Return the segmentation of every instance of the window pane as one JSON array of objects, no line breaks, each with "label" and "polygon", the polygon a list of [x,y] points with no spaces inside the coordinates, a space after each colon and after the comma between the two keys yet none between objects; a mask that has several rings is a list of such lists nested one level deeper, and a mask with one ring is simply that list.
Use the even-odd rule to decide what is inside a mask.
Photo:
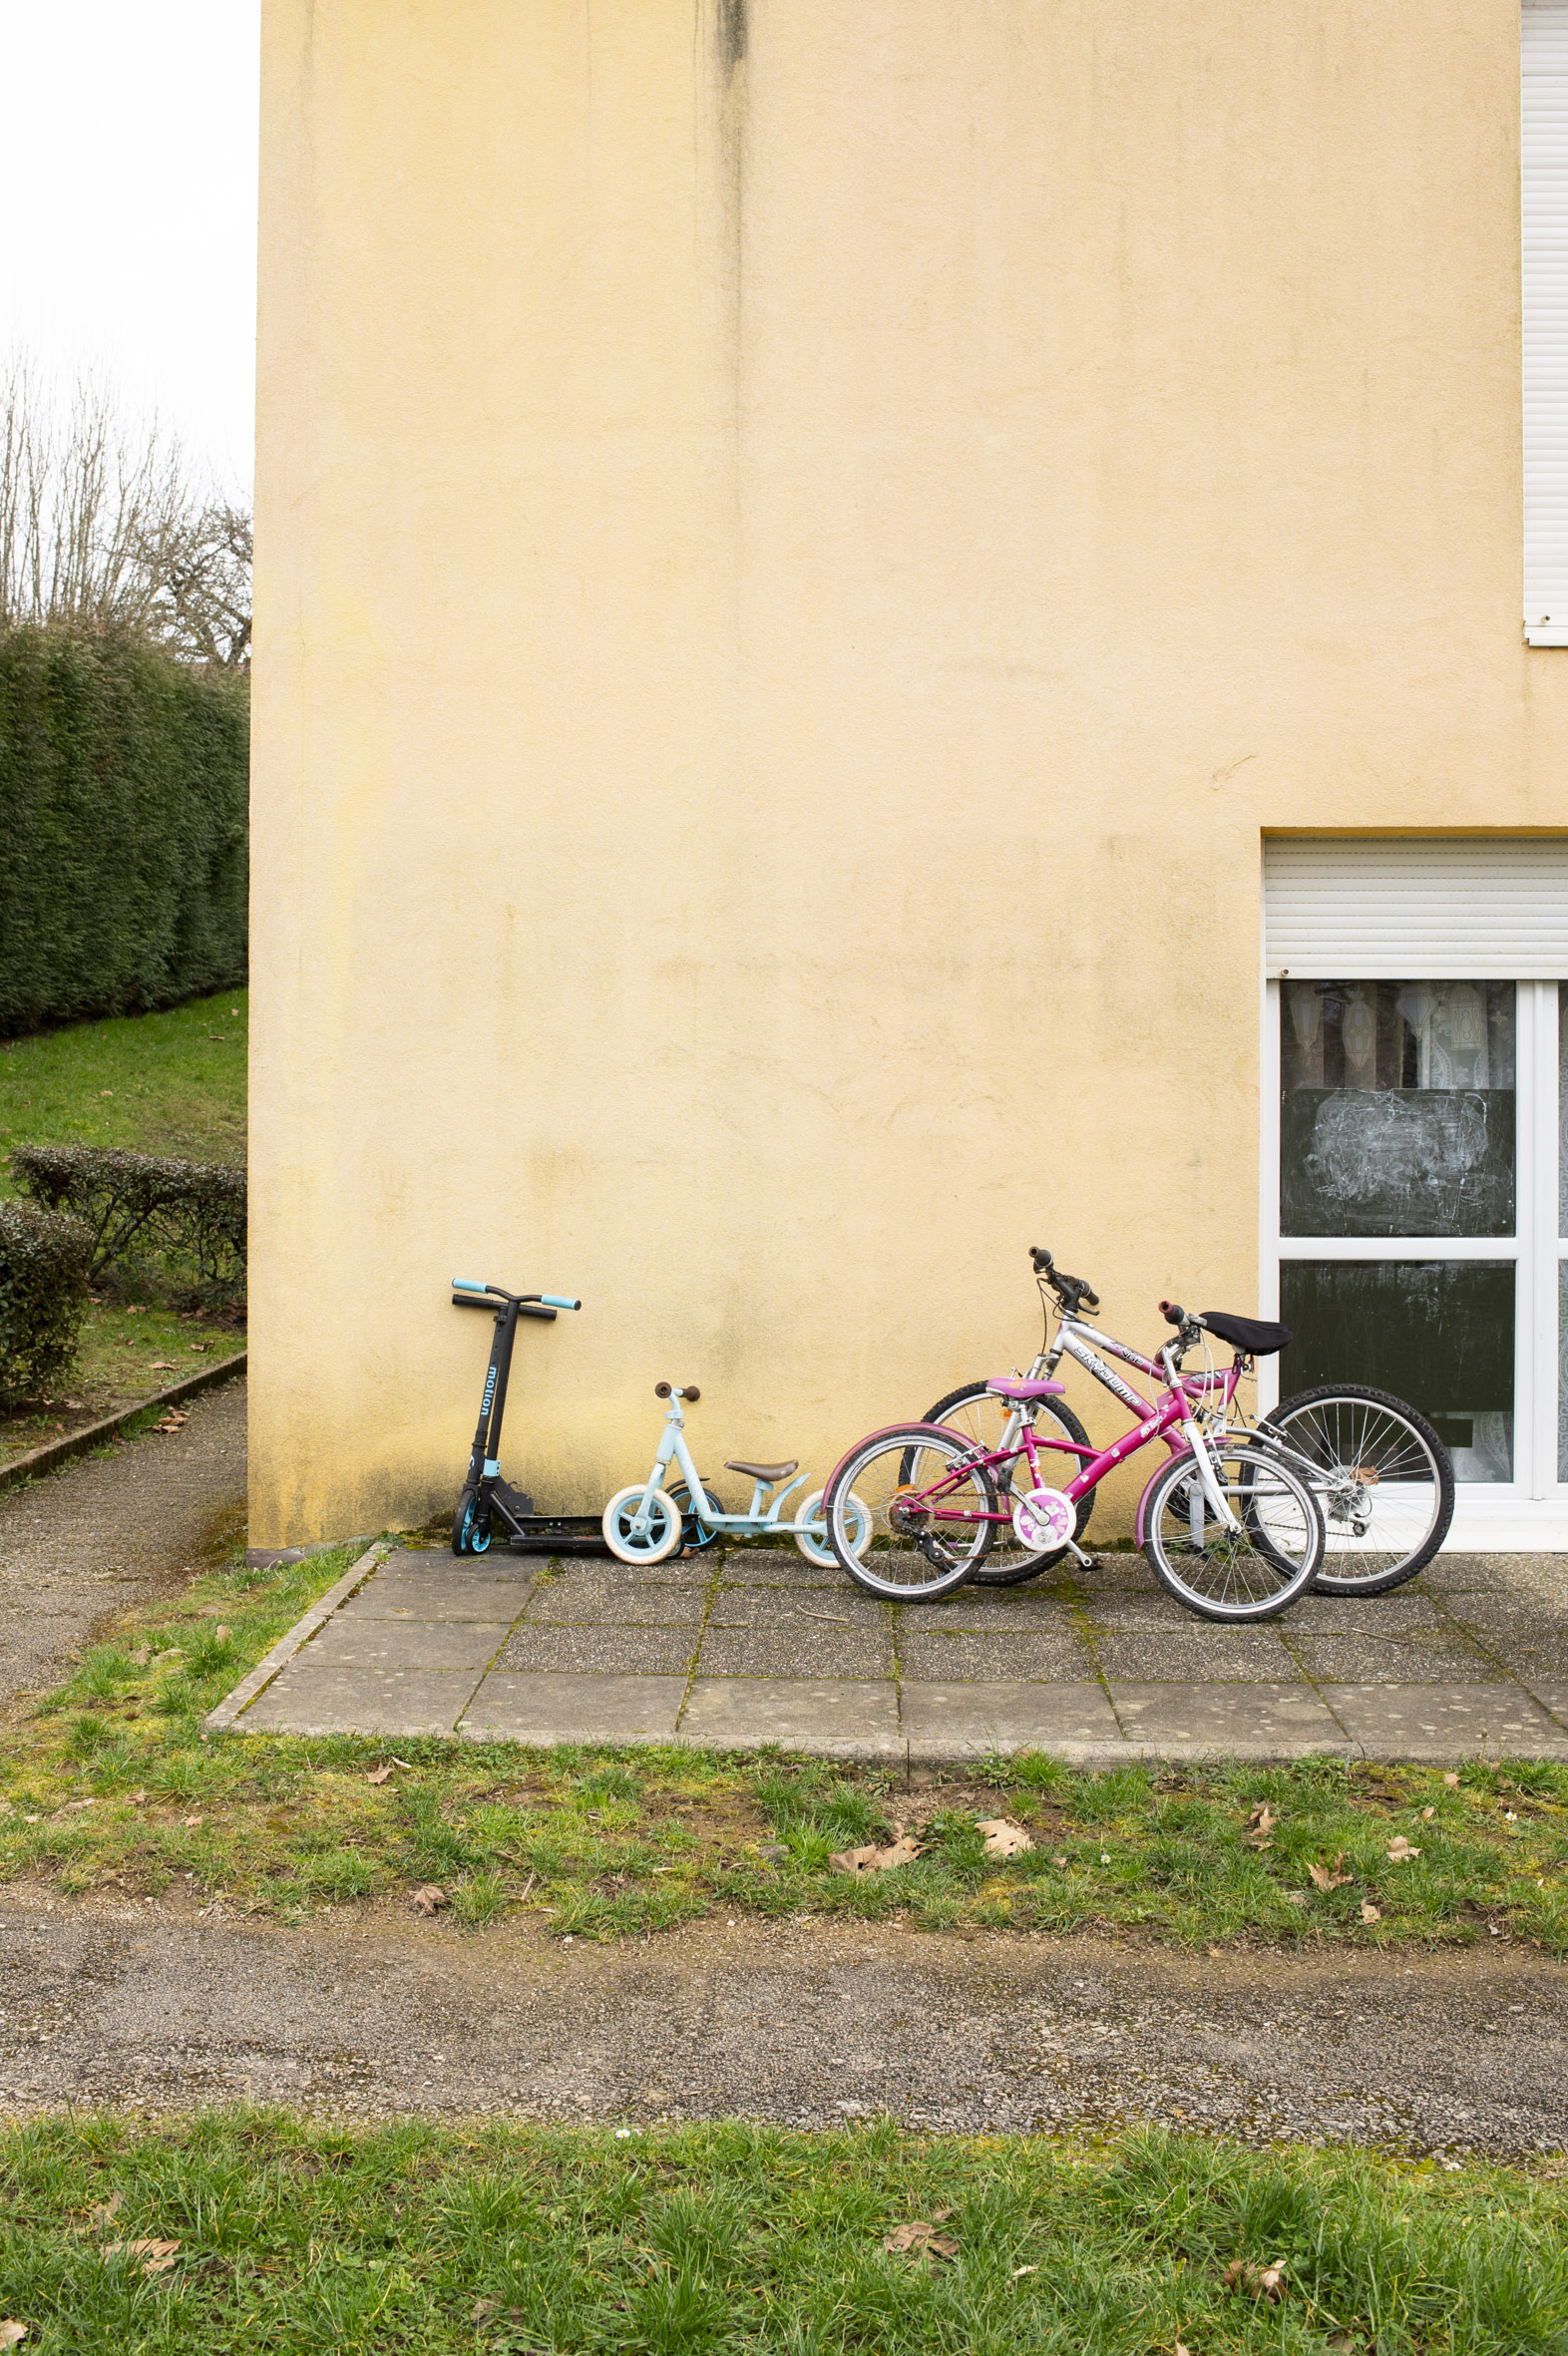
[{"label": "window pane", "polygon": [[1559,1350],[1558,1435],[1559,1451],[1558,1475],[1559,1481],[1568,1481],[1568,1263],[1559,1262],[1558,1272],[1559,1310],[1558,1338]]},{"label": "window pane", "polygon": [[1281,1232],[1287,1235],[1467,1237],[1512,1235],[1514,1219],[1515,1069],[1515,988],[1511,982],[1318,982],[1282,984]]},{"label": "window pane", "polygon": [[1559,1237],[1568,1237],[1568,985],[1559,984]]},{"label": "window pane", "polygon": [[1330,1380],[1356,1380],[1383,1387],[1425,1412],[1452,1453],[1456,1478],[1471,1483],[1512,1479],[1515,1275],[1511,1262],[1288,1262],[1281,1264],[1281,1316],[1295,1337],[1281,1357],[1281,1397]]}]

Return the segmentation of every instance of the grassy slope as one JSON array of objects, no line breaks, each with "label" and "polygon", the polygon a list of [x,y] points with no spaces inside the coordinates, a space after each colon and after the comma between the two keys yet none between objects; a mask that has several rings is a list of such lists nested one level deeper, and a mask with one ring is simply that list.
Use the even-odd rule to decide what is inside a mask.
[{"label": "grassy slope", "polygon": [[[1568,2345],[1568,2192],[1560,2181],[1489,2166],[1450,2173],[1348,2153],[1258,2153],[1145,2131],[1087,2150],[1043,2138],[922,2139],[885,2126],[814,2137],[742,2123],[633,2133],[496,2125],[474,2133],[406,2124],[354,2132],[239,2112],[148,2129],[103,2119],[47,2120],[0,2137],[0,2297],[39,2351],[319,2352],[642,2351],[644,2356],[734,2356],[746,2350],[875,2356],[1143,2356],[1265,2350],[1315,2356],[1545,2356]],[[952,2254],[922,2259],[885,2250],[891,2230],[915,2219],[938,2223]],[[1260,2282],[1282,2264],[1276,2301]]]},{"label": "grassy slope", "polygon": [[[0,1196],[17,1193],[5,1156],[21,1143],[80,1143],[138,1149],[206,1161],[243,1162],[246,1136],[246,994],[234,990],[162,1013],[100,1021],[28,1039],[0,1042]],[[75,1374],[58,1398],[0,1418],[0,1463],[54,1435],[130,1404],[196,1370],[205,1356],[226,1356],[243,1345],[243,1334],[141,1304],[136,1296],[95,1301],[88,1314]]]},{"label": "grassy slope", "polygon": [[[84,1143],[238,1164],[244,1160],[246,1129],[246,992],[226,992],[163,1012],[100,1021],[20,1040],[0,1041],[0,1156],[22,1143]],[[0,1169],[0,1194],[16,1192],[7,1169]]]},{"label": "grassy slope", "polygon": [[[52,1875],[67,1894],[103,1885],[155,1894],[178,1876],[241,1909],[295,1918],[318,1904],[402,1896],[425,1880],[441,1884],[460,1920],[478,1926],[525,1907],[556,1932],[602,1937],[657,1930],[714,1910],[908,1920],[924,1928],[1120,1929],[1191,1945],[1223,1940],[1379,1946],[1513,1935],[1568,1954],[1568,1767],[1467,1762],[1455,1774],[1315,1759],[1279,1767],[1247,1766],[1078,1773],[1040,1756],[982,1761],[922,1795],[903,1793],[888,1774],[808,1761],[653,1748],[529,1750],[427,1739],[235,1737],[202,1743],[199,1719],[346,1565],[343,1552],[272,1570],[216,1569],[171,1604],[135,1613],[30,1720],[0,1731],[0,1876]],[[881,1838],[913,1815],[924,1852],[916,1863],[863,1880],[832,1868],[832,1852]],[[1035,1846],[1007,1862],[986,1854],[975,1818],[1006,1813],[1029,1831]],[[1402,1861],[1387,1852],[1400,1838],[1420,1853]],[[384,1782],[367,1779],[394,1756],[401,1762]],[[1340,1879],[1328,1890],[1314,1884],[1312,1866]]]}]

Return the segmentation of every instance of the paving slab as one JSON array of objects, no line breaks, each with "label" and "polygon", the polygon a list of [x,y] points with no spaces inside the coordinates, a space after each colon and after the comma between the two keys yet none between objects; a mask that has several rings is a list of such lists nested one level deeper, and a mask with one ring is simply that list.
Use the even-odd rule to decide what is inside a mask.
[{"label": "paving slab", "polygon": [[897,1606],[901,1635],[962,1633],[1009,1635],[1013,1632],[1031,1633],[1076,1630],[1082,1621],[1081,1607],[1065,1592],[1024,1585],[1013,1589],[987,1590],[965,1587],[937,1604]]},{"label": "paving slab", "polygon": [[1446,1762],[1463,1756],[1504,1755],[1568,1759],[1568,1734],[1515,1685],[1494,1685],[1372,1686],[1325,1685],[1324,1700],[1368,1756],[1389,1761]]},{"label": "paving slab", "polygon": [[835,1566],[813,1564],[796,1549],[769,1549],[741,1547],[727,1550],[723,1559],[723,1576],[726,1584],[796,1587],[825,1587],[841,1592],[852,1586]]},{"label": "paving slab", "polygon": [[1373,1637],[1296,1636],[1289,1628],[1284,1633],[1300,1667],[1315,1684],[1480,1684],[1503,1679],[1506,1673],[1490,1655],[1465,1641],[1460,1630],[1419,1632],[1420,1641]]},{"label": "paving slab", "polygon": [[1277,1760],[1323,1752],[1346,1752],[1353,1747],[1325,1703],[1304,1684],[1110,1683],[1109,1697],[1130,1744],[1142,1755],[1192,1757],[1220,1755],[1259,1760]]},{"label": "paving slab", "polygon": [[467,1621],[395,1621],[351,1617],[341,1612],[328,1622],[308,1648],[308,1663],[387,1669],[469,1670],[477,1677],[497,1655],[508,1638],[510,1623]]},{"label": "paving slab", "polygon": [[902,1628],[898,1639],[901,1676],[925,1683],[948,1684],[963,1681],[1048,1681],[1064,1685],[1093,1680],[1095,1662],[1082,1636],[1067,1626],[1056,1629],[1027,1628],[1005,1635],[962,1631],[908,1635]]},{"label": "paving slab", "polygon": [[1058,1683],[996,1680],[965,1683],[904,1682],[901,1688],[902,1717],[912,1764],[1000,1751],[1036,1750],[1058,1756],[1070,1764],[1106,1764],[1131,1754],[1101,1685],[1087,1682]]},{"label": "paving slab", "polygon": [[463,1716],[460,1733],[473,1740],[508,1740],[539,1746],[589,1742],[621,1744],[673,1742],[687,1680],[683,1676],[548,1674],[526,1675],[494,1670],[484,1679]]},{"label": "paving slab", "polygon": [[841,1629],[796,1627],[786,1630],[758,1628],[715,1629],[710,1626],[703,1638],[697,1662],[698,1676],[783,1679],[815,1678],[891,1680],[895,1673],[892,1630]]},{"label": "paving slab", "polygon": [[637,1628],[537,1626],[526,1622],[513,1632],[496,1664],[498,1669],[525,1674],[534,1673],[683,1675],[689,1670],[697,1646],[698,1632],[695,1627]]},{"label": "paving slab", "polygon": [[1085,1593],[1081,1600],[1082,1616],[1092,1630],[1108,1633],[1193,1632],[1195,1616],[1164,1589],[1156,1587],[1147,1592],[1124,1590]]},{"label": "paving slab", "polygon": [[1311,1591],[1292,1604],[1276,1625],[1292,1634],[1328,1634],[1344,1636],[1397,1636],[1421,1629],[1445,1627],[1451,1625],[1445,1602],[1411,1585],[1378,1597],[1346,1597]]},{"label": "paving slab", "polygon": [[314,1658],[314,1645],[286,1666],[237,1722],[247,1730],[316,1735],[345,1732],[401,1734],[453,1733],[478,1681],[475,1673],[418,1668],[396,1669],[338,1665]]},{"label": "paving slab", "polygon": [[1528,1680],[1530,1694],[1535,1701],[1568,1729],[1568,1681],[1560,1674],[1547,1675],[1538,1680]]},{"label": "paving slab", "polygon": [[584,1582],[570,1574],[540,1581],[528,1600],[526,1618],[530,1626],[553,1624],[614,1628],[645,1626],[699,1626],[703,1620],[708,1590],[707,1583],[698,1586],[653,1584],[630,1579]]},{"label": "paving slab", "polygon": [[1125,1682],[1297,1682],[1301,1673],[1286,1649],[1278,1623],[1265,1627],[1232,1628],[1218,1625],[1157,1631],[1094,1633],[1093,1658],[1106,1680]]},{"label": "paving slab", "polygon": [[513,1621],[527,1602],[533,1581],[526,1579],[488,1579],[457,1571],[442,1578],[411,1579],[383,1570],[375,1573],[341,1610],[344,1617],[431,1622],[440,1620]]},{"label": "paving slab", "polygon": [[749,1749],[775,1744],[824,1756],[904,1761],[906,1747],[899,1721],[898,1695],[892,1682],[698,1677],[693,1682],[679,1728],[683,1739],[724,1748]]},{"label": "paving slab", "polygon": [[735,1586],[724,1583],[715,1591],[708,1615],[708,1628],[808,1629],[820,1627],[880,1631],[887,1628],[892,1607],[842,1581],[836,1591],[804,1591],[788,1586]]}]

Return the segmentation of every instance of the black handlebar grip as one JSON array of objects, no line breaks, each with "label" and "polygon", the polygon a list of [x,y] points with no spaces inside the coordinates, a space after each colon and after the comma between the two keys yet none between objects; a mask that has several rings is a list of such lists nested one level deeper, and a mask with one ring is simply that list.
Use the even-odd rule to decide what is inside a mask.
[{"label": "black handlebar grip", "polygon": [[1098,1309],[1100,1303],[1099,1296],[1091,1289],[1085,1286],[1083,1291],[1082,1298],[1084,1304],[1091,1309]]},{"label": "black handlebar grip", "polygon": [[666,1398],[670,1396],[672,1385],[666,1380],[659,1380],[654,1387],[654,1395],[659,1398]]},{"label": "black handlebar grip", "polygon": [[1029,1247],[1029,1253],[1036,1274],[1046,1274],[1052,1270],[1054,1265],[1051,1253],[1043,1247]]},{"label": "black handlebar grip", "polygon": [[1159,1304],[1160,1311],[1168,1324],[1180,1330],[1185,1323],[1185,1313],[1181,1306],[1163,1299]]},{"label": "black handlebar grip", "polygon": [[555,1322],[557,1315],[555,1310],[541,1306],[524,1303],[519,1303],[519,1315],[542,1320],[546,1322]]},{"label": "black handlebar grip", "polygon": [[452,1306],[466,1306],[484,1309],[496,1314],[501,1306],[495,1299],[466,1293],[462,1294],[454,1293],[452,1299]]}]

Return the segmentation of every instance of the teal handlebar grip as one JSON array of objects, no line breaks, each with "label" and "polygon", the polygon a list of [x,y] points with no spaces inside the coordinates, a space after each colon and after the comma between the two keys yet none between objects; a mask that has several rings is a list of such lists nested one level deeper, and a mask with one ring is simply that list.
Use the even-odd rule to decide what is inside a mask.
[{"label": "teal handlebar grip", "polygon": [[577,1311],[583,1306],[581,1300],[562,1296],[544,1295],[541,1299],[545,1305],[555,1308]]},{"label": "teal handlebar grip", "polygon": [[451,1283],[453,1291],[483,1295],[487,1292],[487,1287],[482,1283],[474,1280],[452,1279]]}]

